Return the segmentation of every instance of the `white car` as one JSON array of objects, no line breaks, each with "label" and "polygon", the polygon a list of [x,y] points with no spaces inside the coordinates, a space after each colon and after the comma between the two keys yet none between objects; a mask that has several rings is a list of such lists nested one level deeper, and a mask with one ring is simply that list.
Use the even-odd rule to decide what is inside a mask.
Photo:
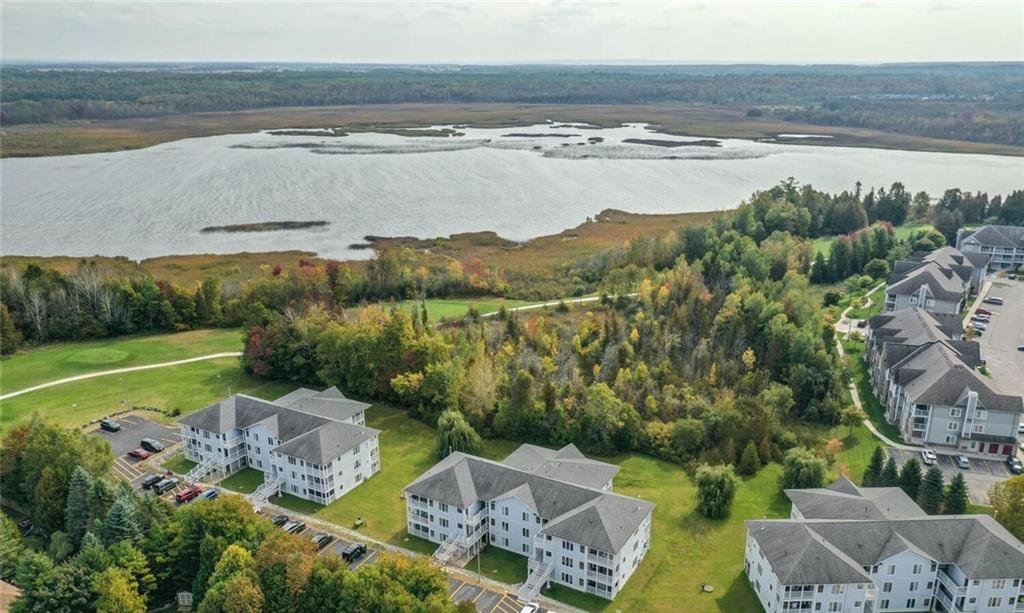
[{"label": "white car", "polygon": [[966,456],[962,455],[955,455],[954,460],[955,464],[960,468],[966,470],[970,470],[970,461]]},{"label": "white car", "polygon": [[971,322],[969,327],[979,331],[983,331],[987,330],[987,326],[985,323],[977,322]]},{"label": "white car", "polygon": [[933,450],[929,449],[923,449],[920,453],[924,465],[929,466],[935,465],[937,461],[937,455]]},{"label": "white car", "polygon": [[524,605],[520,611],[520,613],[537,613],[540,609],[540,605],[536,603],[532,602]]}]

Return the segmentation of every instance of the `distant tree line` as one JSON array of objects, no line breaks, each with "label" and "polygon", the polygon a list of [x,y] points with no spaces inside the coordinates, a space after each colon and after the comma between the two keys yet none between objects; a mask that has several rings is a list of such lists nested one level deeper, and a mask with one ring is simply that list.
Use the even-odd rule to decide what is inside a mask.
[{"label": "distant tree line", "polygon": [[622,67],[600,66],[445,67],[422,70],[412,67],[303,67],[293,70],[274,67],[142,67],[105,66],[99,70],[64,66],[36,67],[6,66],[0,90],[0,124],[53,123],[70,119],[114,119],[209,111],[225,111],[284,106],[314,106],[414,102],[449,103],[505,102],[510,103],[599,104],[691,103],[751,107],[751,117],[774,113],[782,118],[826,125],[865,127],[910,134],[1024,146],[1024,77],[1015,63],[982,65],[965,64],[863,67],[835,66],[793,67],[750,66],[744,67]]}]

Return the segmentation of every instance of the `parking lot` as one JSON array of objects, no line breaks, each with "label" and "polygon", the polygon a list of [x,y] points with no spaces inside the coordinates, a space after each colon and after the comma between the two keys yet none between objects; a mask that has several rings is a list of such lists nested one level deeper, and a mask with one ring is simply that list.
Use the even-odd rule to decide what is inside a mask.
[{"label": "parking lot", "polygon": [[981,304],[980,307],[992,312],[989,324],[979,340],[981,354],[997,386],[1006,392],[1019,394],[1024,392],[1024,351],[1018,351],[1017,347],[1024,343],[1024,281],[995,278],[985,297],[996,296],[1004,299],[1004,305]]},{"label": "parking lot", "polygon": [[[121,430],[117,432],[109,432],[97,429],[90,434],[102,437],[110,443],[114,458],[113,470],[120,476],[136,486],[148,473],[163,472],[159,465],[164,460],[176,452],[170,448],[180,442],[180,431],[174,428],[160,423],[137,414],[120,416],[115,419],[121,426]],[[164,451],[153,455],[144,462],[125,455],[130,451],[139,447],[143,437],[158,440],[169,448]],[[164,495],[165,498],[173,497],[173,491]]]},{"label": "parking lot", "polygon": [[[988,504],[988,490],[996,483],[1012,476],[1005,462],[994,460],[984,460],[976,458],[970,458],[970,469],[960,469],[953,462],[952,455],[938,454],[937,466],[941,469],[947,483],[958,473],[963,474],[969,490],[969,496],[972,502],[978,504]],[[919,452],[887,448],[887,453],[895,457],[898,465],[902,468],[903,464],[912,457],[922,460]],[[924,466],[922,461],[922,468],[926,470],[930,467]]]}]

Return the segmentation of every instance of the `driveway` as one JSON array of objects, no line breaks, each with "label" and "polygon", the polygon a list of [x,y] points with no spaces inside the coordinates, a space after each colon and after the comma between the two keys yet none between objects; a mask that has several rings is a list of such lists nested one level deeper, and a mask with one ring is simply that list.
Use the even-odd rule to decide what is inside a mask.
[{"label": "driveway", "polygon": [[[976,504],[989,504],[988,492],[992,485],[1012,476],[1004,462],[993,460],[986,460],[975,458],[970,459],[971,468],[965,470],[957,467],[953,462],[952,455],[937,453],[938,460],[937,465],[942,471],[947,484],[957,474],[963,474],[968,487],[970,501]],[[916,458],[921,461],[920,452],[886,448],[887,454],[896,458],[897,464],[902,468],[903,464],[912,457]],[[924,471],[929,468],[922,464]]]},{"label": "driveway", "polygon": [[1024,393],[1024,351],[1018,351],[1017,347],[1024,343],[1024,282],[1018,280],[994,279],[986,296],[998,296],[1004,299],[1004,305],[980,304],[981,308],[991,311],[992,315],[987,329],[979,340],[981,354],[997,386],[1006,392],[1018,394]]},{"label": "driveway", "polygon": [[135,485],[148,473],[159,469],[159,464],[175,452],[169,449],[153,455],[145,462],[127,456],[128,451],[139,447],[142,438],[152,438],[160,441],[169,448],[180,442],[180,431],[176,428],[167,426],[138,414],[122,415],[114,419],[121,424],[122,428],[119,432],[109,432],[97,429],[89,434],[104,438],[110,443],[114,458],[114,471],[121,477]]}]

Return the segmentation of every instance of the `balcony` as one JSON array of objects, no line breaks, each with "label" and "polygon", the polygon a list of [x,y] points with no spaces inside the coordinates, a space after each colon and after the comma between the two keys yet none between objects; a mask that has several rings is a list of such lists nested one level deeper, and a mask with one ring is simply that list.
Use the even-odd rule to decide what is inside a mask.
[{"label": "balcony", "polygon": [[474,515],[466,517],[464,524],[468,527],[475,528],[487,520],[487,515],[485,510],[481,510]]},{"label": "balcony", "polygon": [[[943,585],[949,592],[955,596],[961,596],[966,595],[967,591],[966,586],[960,586],[950,577],[946,573],[940,569],[937,574],[940,585]],[[942,593],[937,589],[936,594]]]}]

